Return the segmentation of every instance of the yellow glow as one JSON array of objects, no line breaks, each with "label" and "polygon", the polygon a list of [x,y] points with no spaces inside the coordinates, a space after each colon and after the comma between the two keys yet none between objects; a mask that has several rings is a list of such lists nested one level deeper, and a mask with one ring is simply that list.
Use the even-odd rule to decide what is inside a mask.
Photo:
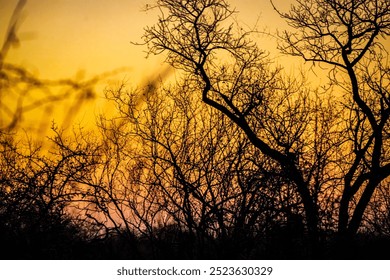
[{"label": "yellow glow", "polygon": [[[147,12],[141,11],[146,4],[154,2],[150,0],[28,0],[23,10],[23,19],[17,33],[20,40],[20,48],[12,48],[6,58],[7,61],[24,67],[42,79],[55,79],[70,78],[78,80],[89,79],[101,73],[124,67],[127,69],[117,75],[101,81],[97,88],[98,98],[83,105],[82,111],[77,112],[78,122],[93,124],[94,116],[104,111],[103,91],[106,86],[124,80],[135,86],[156,77],[166,70],[162,64],[164,56],[152,57],[145,59],[146,46],[135,46],[130,42],[141,42],[144,26],[153,24],[157,18],[157,12]],[[231,6],[238,10],[237,21],[244,26],[253,27],[257,21],[259,29],[274,34],[278,28],[282,30],[288,26],[277,14],[268,0],[230,0]],[[34,110],[25,119],[27,128],[39,119],[52,120],[63,123],[65,109],[74,105],[75,100],[69,100],[51,111]],[[289,71],[295,70],[299,64],[296,59],[281,57],[276,48],[276,41],[264,35],[258,35],[260,47],[270,51],[272,56]],[[1,0],[0,5],[0,36],[4,39],[9,18],[18,1]],[[286,11],[292,1],[275,1],[275,5]],[[389,42],[386,42],[386,48],[390,49]]]},{"label": "yellow glow", "polygon": [[[126,67],[125,71],[121,71],[118,75],[107,78],[117,80],[126,80],[134,86],[144,80],[146,76],[150,78],[158,74],[161,69],[162,57],[152,57],[145,61],[145,48],[141,46],[135,46],[130,42],[140,42],[144,26],[154,21],[156,17],[141,11],[146,1],[122,0],[115,1],[103,0],[84,1],[74,0],[28,0],[23,10],[21,23],[17,33],[20,40],[20,47],[11,49],[6,58],[7,62],[22,66],[41,79],[61,79],[70,78],[78,81],[87,80],[102,73]],[[24,123],[26,130],[36,122],[36,118],[44,118],[48,121],[53,120],[62,123],[61,119],[68,108],[74,105],[74,100],[67,100],[62,106],[58,106],[51,112],[39,110],[35,110],[27,115]],[[93,123],[94,116],[101,112],[103,92],[104,88],[111,82],[104,78],[96,88],[99,97],[93,102],[89,102],[89,106],[83,106],[82,112],[78,112],[79,121]],[[14,0],[1,5],[1,38],[5,37],[8,21],[18,1]]]}]

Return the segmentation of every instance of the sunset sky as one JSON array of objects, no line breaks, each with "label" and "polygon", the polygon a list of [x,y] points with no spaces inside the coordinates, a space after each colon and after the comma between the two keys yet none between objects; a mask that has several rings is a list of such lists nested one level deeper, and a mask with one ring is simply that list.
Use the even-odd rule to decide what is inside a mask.
[{"label": "sunset sky", "polygon": [[[41,256],[63,254],[70,256],[125,258],[185,258],[189,259],[223,257],[287,259],[292,258],[376,257],[376,248],[390,248],[390,198],[389,79],[388,75],[390,45],[389,0],[359,3],[339,0],[335,8],[333,0],[272,0],[291,24],[282,19],[269,0],[218,0],[202,7],[214,9],[204,17],[186,6],[178,7],[183,14],[173,12],[166,26],[162,19],[156,29],[147,29],[158,22],[158,14],[168,15],[164,9],[147,9],[159,0],[0,0],[0,202],[0,219],[7,218],[2,228],[5,244],[11,241],[9,256]],[[227,14],[221,1],[226,1],[238,13],[230,18],[239,25],[237,29],[219,21]],[[295,34],[285,33],[285,56],[278,49],[278,32],[287,29]],[[176,82],[179,87],[152,87],[160,80]],[[153,53],[165,52],[147,57],[147,46],[142,44],[144,33]],[[270,55],[266,61],[253,43]],[[164,61],[168,51],[169,60],[176,70]],[[248,42],[238,36],[253,35]],[[301,3],[288,13],[293,2]],[[179,0],[187,4],[202,0]],[[237,40],[230,32],[237,32]]]},{"label": "sunset sky", "polygon": [[[145,5],[153,3],[152,0],[28,0],[23,10],[21,23],[17,33],[20,40],[20,47],[11,49],[5,60],[22,66],[42,79],[58,79],[62,78],[87,79],[99,74],[121,68],[127,68],[110,80],[103,80],[98,89],[98,93],[102,98],[104,89],[107,85],[124,80],[134,86],[156,77],[165,69],[162,63],[164,56],[145,58],[146,47],[134,45],[130,42],[141,42],[144,26],[153,24],[157,18],[157,13],[141,11]],[[257,20],[259,29],[274,33],[277,28],[283,29],[287,26],[279,17],[268,0],[230,0],[231,6],[238,10],[237,20],[244,26],[253,26]],[[5,37],[8,21],[18,1],[14,0],[0,0],[0,33],[1,39]],[[102,112],[102,99],[97,98],[93,103],[86,106],[80,116],[82,121],[92,120],[95,115]],[[265,49],[271,51],[273,56],[278,56],[273,38],[259,36],[259,40],[263,40],[260,45]],[[60,121],[60,110],[56,110],[44,118]],[[290,1],[274,0],[275,4],[285,10],[288,9]],[[35,112],[27,116],[26,120],[33,120],[34,116],[43,112]]]}]

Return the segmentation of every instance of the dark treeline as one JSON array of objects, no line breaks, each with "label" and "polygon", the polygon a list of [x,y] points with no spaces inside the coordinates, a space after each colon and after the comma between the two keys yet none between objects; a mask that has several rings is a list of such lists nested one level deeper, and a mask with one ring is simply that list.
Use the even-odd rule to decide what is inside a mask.
[{"label": "dark treeline", "polygon": [[256,29],[246,31],[234,21],[234,12],[224,0],[158,0],[150,9],[160,8],[162,12],[156,25],[145,28],[144,39],[150,54],[166,55],[167,63],[177,69],[178,77],[174,84],[153,81],[150,85],[133,89],[127,84],[105,90],[107,101],[115,105],[117,114],[109,118],[100,115],[94,132],[76,128],[70,134],[54,126],[50,152],[44,152],[32,143],[17,142],[11,129],[1,130],[0,208],[1,230],[2,258],[23,259],[43,258],[48,259],[377,259],[387,257],[377,252],[390,250],[390,148],[390,76],[387,51],[379,41],[390,34],[390,3],[385,0],[369,1],[319,0],[297,1],[288,13],[277,10],[294,31],[279,32],[279,48],[282,53],[303,58],[307,62],[328,68],[328,82],[314,89],[303,72],[299,77],[287,74],[269,58],[252,37],[257,33]]}]

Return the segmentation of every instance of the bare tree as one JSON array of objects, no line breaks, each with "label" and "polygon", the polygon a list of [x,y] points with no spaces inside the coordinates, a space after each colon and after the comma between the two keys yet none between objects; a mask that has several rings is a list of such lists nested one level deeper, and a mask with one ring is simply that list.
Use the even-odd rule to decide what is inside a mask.
[{"label": "bare tree", "polygon": [[386,40],[390,33],[390,2],[385,0],[366,1],[322,0],[301,1],[297,0],[288,13],[278,12],[294,30],[290,32],[286,31],[280,35],[284,42],[280,47],[283,53],[301,57],[306,61],[330,66],[329,78],[334,86],[334,90],[340,90],[344,92],[343,100],[346,118],[346,136],[342,163],[343,186],[339,209],[338,227],[341,234],[354,235],[358,230],[367,206],[375,191],[390,174],[390,160],[388,155],[390,106],[389,99],[389,70],[387,62],[388,58],[387,51],[381,43],[381,39]]},{"label": "bare tree", "polygon": [[84,168],[83,163],[75,161],[74,157],[69,157],[63,154],[58,154],[50,156],[44,154],[39,146],[33,144],[31,140],[28,142],[16,141],[12,135],[0,131],[0,191],[1,201],[0,206],[1,232],[2,257],[19,259],[42,258],[73,258],[73,245],[85,237],[83,227],[68,213],[67,208],[73,199],[79,195],[80,191],[71,181],[71,174],[79,172]]},{"label": "bare tree", "polygon": [[[243,132],[245,136],[256,149],[279,167],[281,176],[285,179],[287,190],[297,195],[308,232],[313,242],[313,246],[317,246],[319,228],[322,222],[319,213],[333,211],[319,205],[319,200],[330,194],[326,189],[337,180],[328,176],[325,169],[330,168],[335,155],[333,148],[339,144],[334,141],[328,141],[332,133],[338,133],[337,124],[338,110],[331,111],[325,108],[326,99],[322,100],[317,93],[311,96],[304,79],[293,78],[282,74],[280,67],[272,68],[267,56],[250,37],[257,29],[246,31],[233,21],[235,11],[231,9],[226,1],[220,0],[182,1],[159,0],[150,9],[156,8],[161,11],[157,24],[146,28],[143,38],[151,54],[167,53],[167,62],[178,69],[182,70],[188,81],[192,81],[193,89],[198,91],[204,103],[221,112]],[[328,206],[332,204],[328,198]]]},{"label": "bare tree", "polygon": [[[232,238],[244,240],[233,236],[247,232],[255,232],[257,227],[259,233],[264,230],[261,225],[265,221],[264,217],[275,210],[274,198],[278,193],[266,190],[265,185],[272,180],[265,174],[274,168],[261,155],[257,154],[246,138],[228,120],[224,115],[214,109],[200,106],[199,96],[188,94],[192,85],[184,81],[184,84],[163,88],[164,87],[153,88],[154,92],[145,94],[144,103],[138,103],[139,91],[129,92],[123,87],[108,92],[108,97],[117,104],[119,115],[110,126],[102,126],[105,134],[110,131],[132,145],[124,146],[117,150],[134,165],[141,167],[132,187],[143,188],[137,197],[142,200],[153,197],[146,209],[159,209],[159,219],[145,219],[149,224],[145,227],[150,229],[149,235],[162,216],[166,217],[163,226],[177,225],[179,230],[195,237],[200,251],[205,241],[212,239],[226,240]],[[140,213],[146,210],[141,208],[131,210]],[[105,139],[118,139],[118,137],[109,137]]]}]

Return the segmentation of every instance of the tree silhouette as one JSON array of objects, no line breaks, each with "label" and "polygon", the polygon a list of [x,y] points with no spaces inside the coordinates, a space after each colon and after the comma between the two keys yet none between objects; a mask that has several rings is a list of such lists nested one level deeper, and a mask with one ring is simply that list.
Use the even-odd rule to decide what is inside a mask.
[{"label": "tree silhouette", "polygon": [[0,240],[3,248],[1,258],[7,259],[64,258],[74,257],[74,245],[84,238],[84,232],[75,219],[69,215],[66,209],[72,199],[78,192],[77,188],[69,184],[69,180],[64,171],[70,167],[68,159],[62,156],[50,158],[41,154],[40,147],[32,145],[26,147],[20,142],[16,142],[10,135],[0,132],[0,193],[1,197],[0,212],[1,225]]},{"label": "tree silhouette", "polygon": [[[334,205],[338,203],[338,230],[341,235],[353,236],[357,233],[367,206],[375,191],[390,174],[390,168],[387,150],[388,144],[388,129],[390,112],[388,96],[388,77],[387,54],[378,39],[389,35],[389,19],[390,10],[388,1],[297,1],[288,13],[278,12],[294,30],[280,34],[284,42],[279,47],[282,52],[301,57],[308,61],[328,64],[331,68],[329,77],[334,89],[339,88],[345,92],[343,98],[330,92],[330,98],[342,98],[341,107],[331,102],[332,112],[320,106],[309,105],[309,100],[315,100],[316,93],[306,93],[296,82],[281,75],[278,69],[272,71],[264,54],[249,37],[257,30],[245,31],[230,20],[234,12],[224,0],[182,1],[159,0],[154,7],[161,10],[158,23],[153,26],[145,28],[144,39],[150,54],[167,53],[166,61],[184,72],[188,80],[194,80],[204,103],[222,112],[244,132],[248,140],[266,156],[277,162],[284,171],[284,176],[294,187],[302,202],[307,228],[315,249],[319,236],[319,228],[323,229],[326,217],[334,217]],[[314,103],[328,100],[320,95]]]},{"label": "tree silhouette", "polygon": [[145,29],[144,39],[150,53],[157,54],[167,51],[167,62],[186,73],[188,80],[194,81],[194,87],[200,92],[203,102],[221,112],[240,128],[247,138],[261,153],[274,161],[283,171],[283,176],[298,195],[303,206],[307,229],[314,246],[317,242],[320,222],[318,200],[324,193],[324,176],[324,170],[328,165],[327,159],[332,156],[331,146],[336,146],[338,143],[325,141],[324,136],[330,137],[329,133],[334,129],[336,112],[327,111],[316,100],[316,94],[312,98],[302,81],[284,76],[279,68],[273,69],[264,52],[249,37],[257,30],[245,31],[230,21],[234,12],[225,1],[215,0],[205,0],[193,2],[161,0],[156,2],[156,7],[162,10],[157,25]]},{"label": "tree silhouette", "polygon": [[[156,246],[165,240],[165,228],[176,231],[179,236],[186,236],[188,242],[177,241],[183,248],[182,252],[188,252],[187,257],[205,256],[213,251],[208,246],[220,246],[229,254],[234,255],[234,250],[253,250],[253,235],[261,236],[265,235],[266,217],[275,216],[275,221],[282,218],[286,205],[290,206],[296,199],[288,193],[288,188],[279,189],[275,186],[285,184],[276,177],[280,171],[259,154],[242,134],[228,122],[226,117],[216,110],[200,106],[199,97],[188,94],[188,83],[167,88],[157,87],[152,94],[148,94],[141,106],[138,102],[139,91],[129,92],[124,85],[107,92],[107,97],[116,103],[119,114],[112,119],[104,119],[100,121],[101,140],[90,142],[84,142],[85,138],[78,138],[81,142],[74,143],[62,140],[56,140],[59,149],[70,151],[76,156],[83,156],[80,151],[87,151],[86,147],[97,146],[93,153],[83,153],[99,155],[94,168],[72,179],[83,187],[84,191],[82,200],[88,203],[87,216],[91,221],[105,226],[105,232],[115,232],[122,236],[127,232],[128,236],[134,235],[149,240],[157,255],[162,253]],[[275,188],[266,188],[267,184],[273,184]],[[282,206],[275,204],[280,198]],[[102,217],[100,221],[94,220],[98,216]],[[101,214],[93,215],[94,211]],[[231,242],[231,248],[226,247]]]},{"label": "tree silhouette", "polygon": [[[75,98],[80,102],[68,109],[68,122],[84,100],[94,98],[94,92],[93,88],[104,75],[95,77],[87,81],[77,81],[69,79],[51,80],[41,79],[23,67],[7,61],[7,57],[13,47],[18,47],[21,43],[17,33],[20,23],[21,13],[27,1],[19,0],[11,17],[5,39],[0,49],[0,195],[1,245],[8,250],[2,250],[1,258],[66,258],[74,256],[74,245],[86,237],[82,223],[69,214],[68,207],[78,191],[65,174],[65,170],[82,167],[71,162],[73,158],[60,155],[56,152],[51,154],[45,154],[41,146],[34,143],[27,133],[21,137],[18,131],[26,113],[32,110],[40,109],[44,113],[48,113],[54,108],[59,109],[61,100]],[[46,116],[41,123],[39,129],[45,128],[49,123]]]},{"label": "tree silhouette", "polygon": [[[15,250],[3,252],[3,257],[22,258],[158,258],[220,258],[360,258],[368,250],[386,246],[390,232],[389,143],[390,93],[388,54],[381,41],[390,34],[390,9],[388,1],[297,0],[288,13],[277,10],[293,29],[279,33],[281,53],[303,58],[307,62],[326,67],[329,81],[326,86],[312,87],[308,82],[308,74],[287,75],[253,39],[258,29],[244,30],[235,19],[235,12],[225,0],[157,0],[146,8],[161,11],[157,24],[145,28],[144,39],[149,55],[165,53],[167,62],[177,69],[175,82],[168,84],[156,79],[138,88],[130,88],[125,83],[106,89],[106,100],[116,108],[112,117],[98,116],[96,130],[90,131],[75,127],[71,134],[53,125],[49,149],[44,151],[31,141],[18,141],[13,132],[27,110],[66,98],[66,94],[59,96],[51,91],[52,87],[65,86],[64,92],[88,95],[98,77],[86,82],[66,80],[56,81],[40,80],[21,67],[5,63],[4,56],[15,41],[18,14],[24,2],[20,1],[14,16],[0,58],[2,100],[15,94],[21,98],[15,112],[2,101],[0,112],[9,116],[0,127],[0,244],[12,244]],[[37,89],[49,94],[27,106],[23,100]]]},{"label": "tree silhouette", "polygon": [[315,0],[311,1],[297,1],[288,13],[279,12],[282,18],[286,19],[289,25],[294,28],[294,32],[285,32],[280,35],[284,42],[280,47],[283,53],[301,57],[307,61],[330,65],[329,79],[336,89],[344,92],[342,99],[344,104],[346,123],[345,132],[347,136],[343,145],[345,146],[342,165],[343,186],[339,212],[338,227],[341,234],[354,235],[358,230],[367,206],[375,191],[390,174],[390,161],[388,152],[389,142],[388,136],[390,112],[388,54],[381,42],[381,37],[385,40],[390,33],[390,1],[342,1]]}]

